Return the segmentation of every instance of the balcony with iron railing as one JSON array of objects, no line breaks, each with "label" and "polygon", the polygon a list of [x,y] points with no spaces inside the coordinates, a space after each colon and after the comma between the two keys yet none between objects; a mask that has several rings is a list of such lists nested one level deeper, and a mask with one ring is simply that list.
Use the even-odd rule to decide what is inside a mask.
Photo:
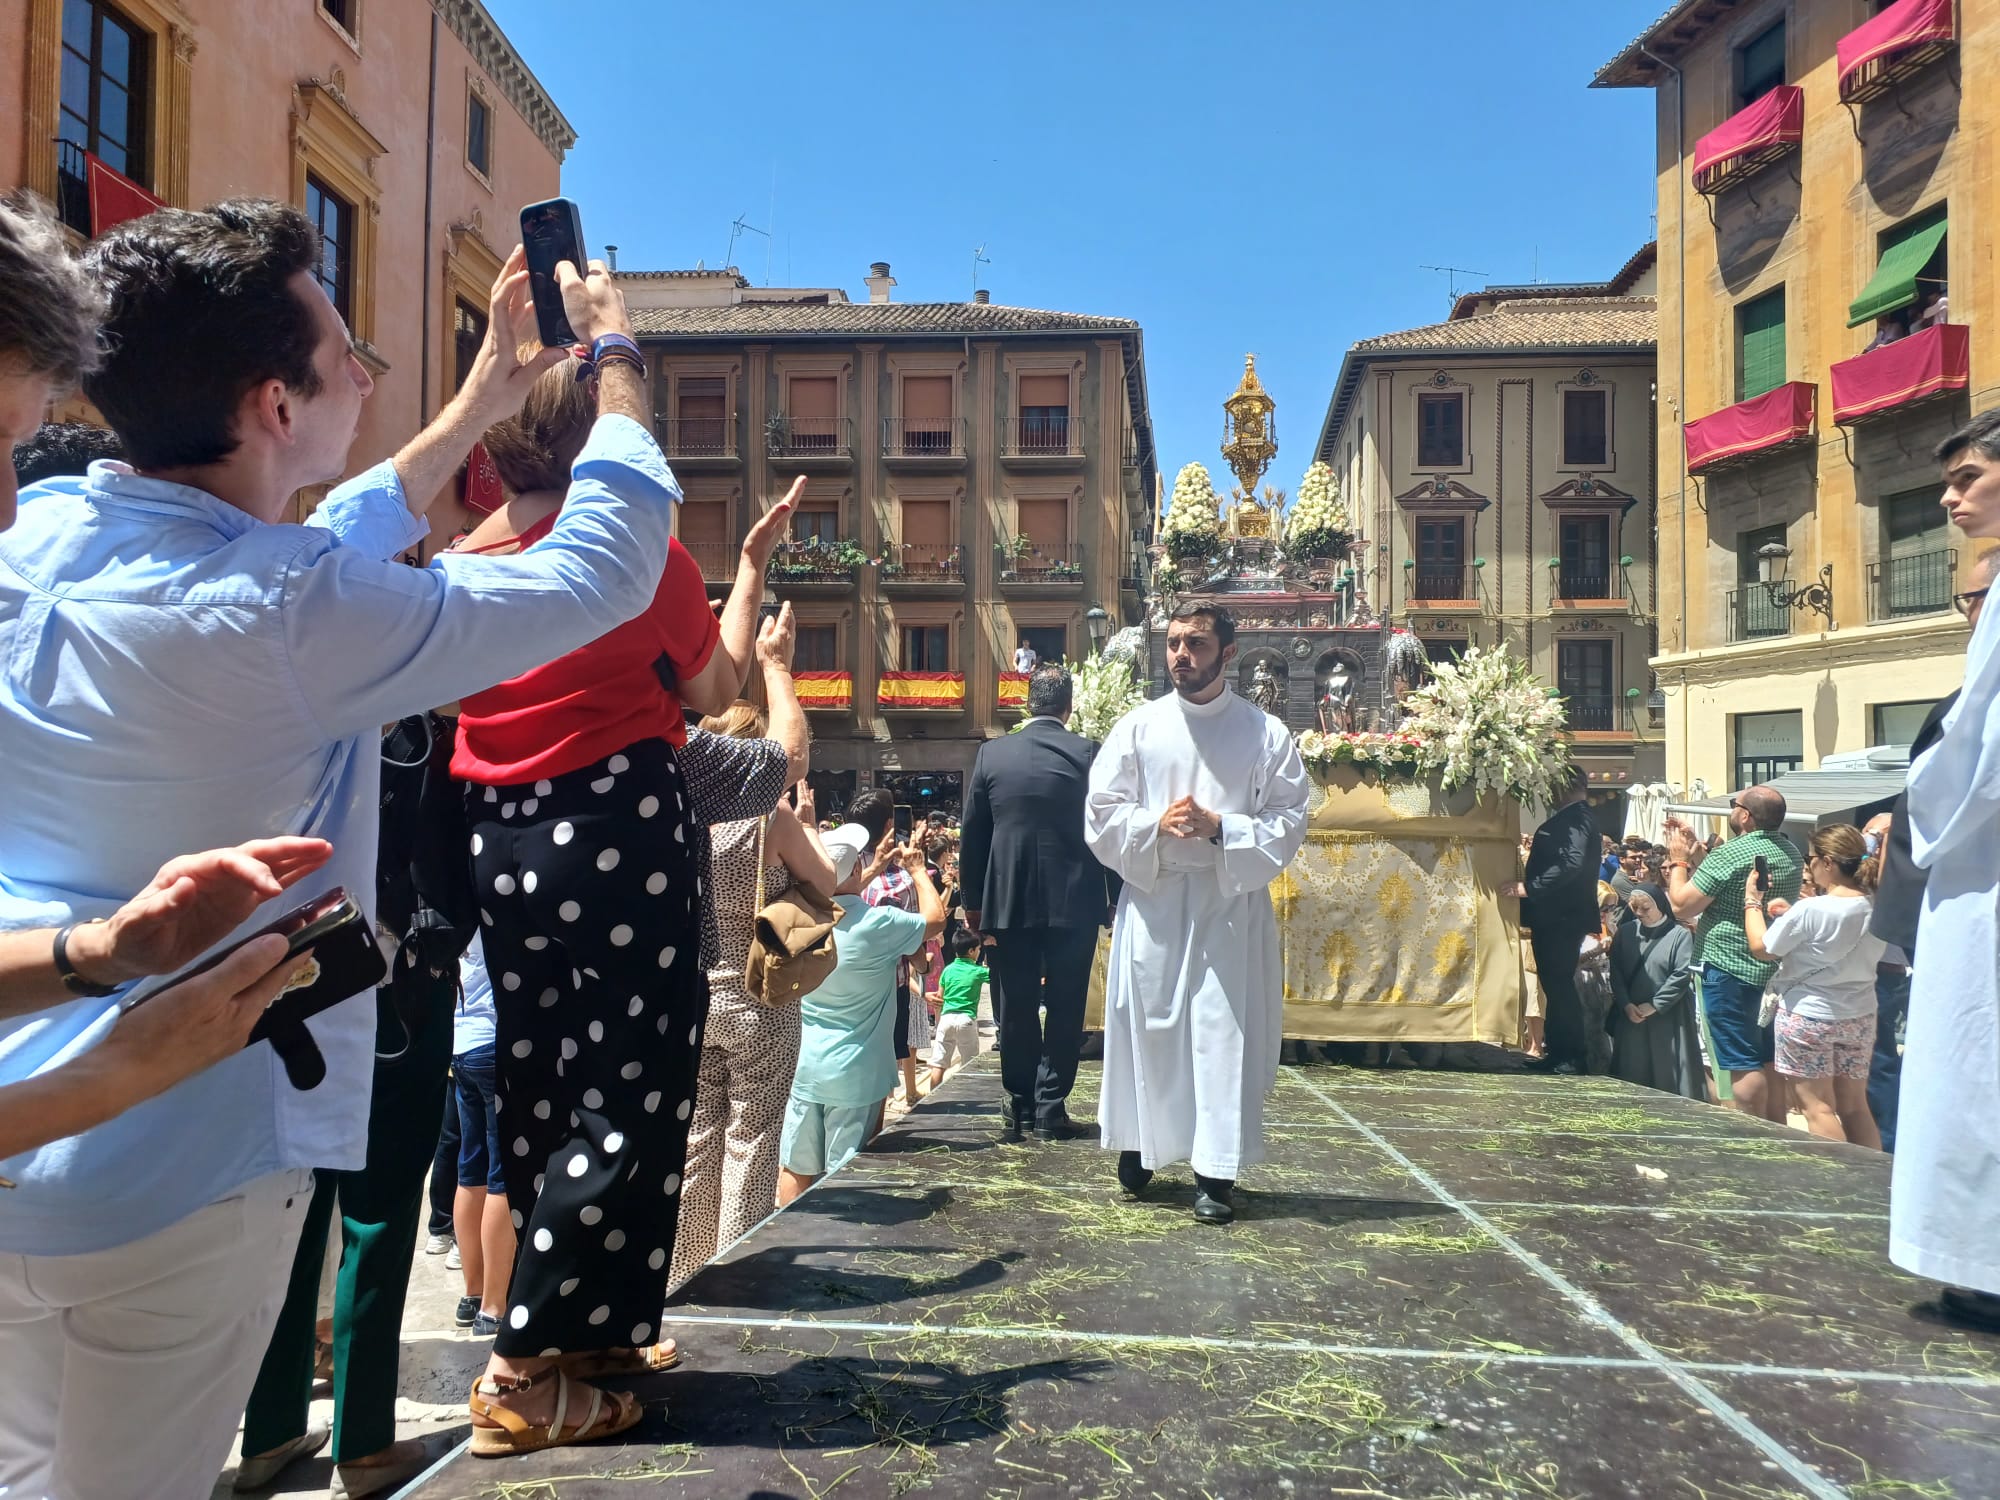
[{"label": "balcony with iron railing", "polygon": [[853,590],[858,569],[867,557],[858,544],[848,540],[830,541],[810,538],[783,542],[778,545],[766,570],[766,579],[773,592],[782,597],[824,595],[844,593]]},{"label": "balcony with iron railing", "polygon": [[904,595],[921,594],[953,594],[962,592],[965,582],[964,549],[956,544],[888,543],[877,573],[878,584],[886,591]]},{"label": "balcony with iron railing", "polygon": [[656,424],[662,431],[664,452],[669,459],[684,464],[712,461],[731,464],[739,460],[736,422],[732,418],[714,417],[687,418],[660,418]]},{"label": "balcony with iron railing", "polygon": [[1407,568],[1409,600],[1426,604],[1467,605],[1477,603],[1476,593],[1472,586],[1471,570],[1467,564],[1448,564],[1418,561]]},{"label": "balcony with iron railing", "polygon": [[768,456],[805,464],[845,464],[851,462],[853,454],[852,420],[844,417],[795,417],[777,413],[767,424],[766,439]]},{"label": "balcony with iron railing", "polygon": [[882,456],[894,467],[945,466],[962,462],[966,455],[966,422],[965,418],[885,417],[882,421]]},{"label": "balcony with iron railing", "polygon": [[739,561],[739,549],[729,543],[706,541],[683,541],[682,545],[695,558],[701,569],[701,575],[706,582],[728,583],[734,579]]},{"label": "balcony with iron railing", "polygon": [[1024,536],[1001,538],[995,547],[999,555],[997,578],[1002,588],[1011,592],[1063,593],[1080,592],[1084,581],[1084,551],[1078,544],[1043,542]]},{"label": "balcony with iron railing", "polygon": [[1872,623],[1951,611],[1955,580],[1957,552],[1947,549],[1904,557],[1884,559],[1868,566],[1869,618]]},{"label": "balcony with iron railing", "polygon": [[1591,733],[1611,732],[1617,728],[1617,706],[1615,698],[1606,692],[1592,691],[1563,694],[1568,728],[1572,731]]},{"label": "balcony with iron railing", "polygon": [[1026,461],[1049,461],[1076,460],[1084,457],[1082,423],[1071,413],[1058,411],[1051,414],[1009,417],[1003,420],[1001,452],[1003,460]]},{"label": "balcony with iron railing", "polygon": [[87,154],[83,147],[69,140],[59,139],[55,142],[57,149],[56,206],[59,219],[66,227],[87,238],[93,232],[89,200]]},{"label": "balcony with iron railing", "polygon": [[1790,635],[1793,612],[1790,606],[1773,600],[1770,590],[1761,584],[1751,583],[1729,591],[1726,597],[1730,643]]}]

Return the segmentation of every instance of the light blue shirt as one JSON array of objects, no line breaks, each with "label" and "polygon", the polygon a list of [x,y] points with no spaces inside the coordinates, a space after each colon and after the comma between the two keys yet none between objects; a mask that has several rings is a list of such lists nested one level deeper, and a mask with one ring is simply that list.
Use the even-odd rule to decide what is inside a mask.
[{"label": "light blue shirt", "polygon": [[[173,856],[259,837],[310,832],[333,841],[331,865],[244,924],[249,932],[300,901],[338,884],[369,903],[375,891],[381,725],[500,682],[595,639],[648,606],[664,566],[678,487],[650,433],[630,418],[601,417],[573,468],[568,500],[548,538],[512,558],[447,553],[420,569],[392,560],[428,532],[408,510],[394,468],[386,462],[337,488],[306,526],[266,524],[206,493],[98,462],[87,477],[49,481],[22,494],[18,522],[0,543],[0,927],[29,927],[110,914]],[[330,1008],[310,1023],[329,1070],[317,1089],[294,1091],[272,1049],[260,1044],[91,1131],[0,1162],[19,1187],[0,1194],[0,1252],[71,1255],[120,1245],[157,1231],[251,1180],[283,1169],[363,1166],[375,1025],[372,994]],[[80,1000],[0,1023],[0,1085],[50,1070],[97,1043],[116,1017],[116,1000]]]},{"label": "light blue shirt", "polygon": [[476,933],[459,961],[459,999],[454,1011],[453,1056],[457,1057],[495,1042],[497,1028],[497,1015],[490,977],[484,957],[481,937]]},{"label": "light blue shirt", "polygon": [[922,946],[927,928],[922,916],[890,906],[867,906],[858,896],[844,895],[835,898],[844,915],[835,930],[837,964],[827,979],[801,1002],[802,1037],[792,1096],[803,1102],[849,1107],[874,1104],[885,1098],[897,1081],[894,1033],[896,972],[899,961]]}]

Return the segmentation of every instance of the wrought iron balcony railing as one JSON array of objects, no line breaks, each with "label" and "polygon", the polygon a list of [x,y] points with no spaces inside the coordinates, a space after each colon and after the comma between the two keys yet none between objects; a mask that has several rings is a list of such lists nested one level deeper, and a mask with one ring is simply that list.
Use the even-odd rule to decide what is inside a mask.
[{"label": "wrought iron balcony railing", "polygon": [[1793,613],[1790,607],[1773,601],[1769,592],[1763,585],[1752,583],[1728,592],[1726,601],[1729,617],[1729,639],[1733,642],[1782,636],[1790,633]]},{"label": "wrought iron balcony railing", "polygon": [[1046,415],[1005,418],[1002,439],[1002,454],[1007,457],[1082,457],[1082,425],[1067,411]]},{"label": "wrought iron balcony railing", "polygon": [[665,430],[665,450],[668,458],[733,458],[737,456],[736,424],[732,419],[717,417],[669,418],[661,424]]},{"label": "wrought iron balcony railing", "polygon": [[965,418],[932,418],[886,417],[882,419],[883,435],[883,456],[889,458],[962,458],[965,454]]},{"label": "wrought iron balcony railing", "polygon": [[1870,621],[1874,622],[1950,611],[1956,573],[1956,552],[1948,549],[1899,558],[1890,558],[1868,565]]},{"label": "wrought iron balcony railing", "polygon": [[846,417],[809,418],[780,415],[772,420],[767,431],[767,449],[769,456],[783,458],[842,458],[852,456],[852,421]]}]

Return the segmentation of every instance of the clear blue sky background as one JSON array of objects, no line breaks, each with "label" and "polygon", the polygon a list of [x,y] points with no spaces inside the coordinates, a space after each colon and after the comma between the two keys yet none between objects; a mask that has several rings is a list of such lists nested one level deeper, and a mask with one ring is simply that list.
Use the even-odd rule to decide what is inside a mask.
[{"label": "clear blue sky background", "polygon": [[[1448,309],[1446,278],[1422,264],[1477,268],[1466,283],[1605,280],[1653,233],[1652,92],[1588,90],[1591,75],[1659,13],[1661,0],[1285,0],[1268,5],[1022,0],[1010,6],[892,0],[695,5],[644,0],[488,0],[489,7],[581,134],[563,173],[594,253],[615,242],[625,270],[720,265],[736,218],[773,231],[767,270],[773,285],[839,286],[859,300],[869,261],[891,261],[900,301],[966,300],[972,291],[973,247],[987,246],[980,277],[996,302],[1137,318],[1144,329],[1152,408],[1164,473],[1204,460],[1220,480],[1221,405],[1250,350],[1277,405],[1281,450],[1266,479],[1293,490],[1311,454],[1343,353],[1356,339],[1442,319]],[[743,235],[734,260],[755,283],[766,280],[767,242]]]}]

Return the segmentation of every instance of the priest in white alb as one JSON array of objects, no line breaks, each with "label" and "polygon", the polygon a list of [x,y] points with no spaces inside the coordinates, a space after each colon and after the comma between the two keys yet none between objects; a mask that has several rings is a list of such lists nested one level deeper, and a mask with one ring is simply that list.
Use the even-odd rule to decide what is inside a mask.
[{"label": "priest in white alb", "polygon": [[1263,1158],[1263,1101],[1276,1079],[1282,1035],[1282,987],[1277,928],[1266,886],[1294,859],[1303,839],[1311,785],[1292,737],[1282,722],[1232,692],[1223,673],[1236,653],[1233,620],[1222,607],[1190,603],[1176,610],[1168,625],[1166,656],[1175,692],[1127,713],[1111,730],[1093,763],[1085,815],[1087,841],[1099,860],[1125,880],[1115,920],[1106,985],[1104,1071],[1099,1113],[1103,1148],[1119,1152],[1118,1178],[1128,1193],[1142,1194],[1156,1168],[1187,1159],[1196,1175],[1196,1218],[1217,1224],[1233,1219],[1232,1187],[1241,1170]]},{"label": "priest in white alb", "polygon": [[[1936,740],[1911,766],[1906,793],[1911,855],[1928,874],[1913,966],[1891,1203],[1890,1254],[1896,1265],[1945,1284],[1939,1307],[1951,1319],[2000,1331],[2000,1030],[2000,608],[1985,595],[1993,576],[1992,558],[1981,556],[1956,604],[1974,619],[1965,683]],[[2000,540],[2000,408],[1981,413],[1937,449],[1945,476],[1942,500],[1952,522],[1974,545]]]}]

